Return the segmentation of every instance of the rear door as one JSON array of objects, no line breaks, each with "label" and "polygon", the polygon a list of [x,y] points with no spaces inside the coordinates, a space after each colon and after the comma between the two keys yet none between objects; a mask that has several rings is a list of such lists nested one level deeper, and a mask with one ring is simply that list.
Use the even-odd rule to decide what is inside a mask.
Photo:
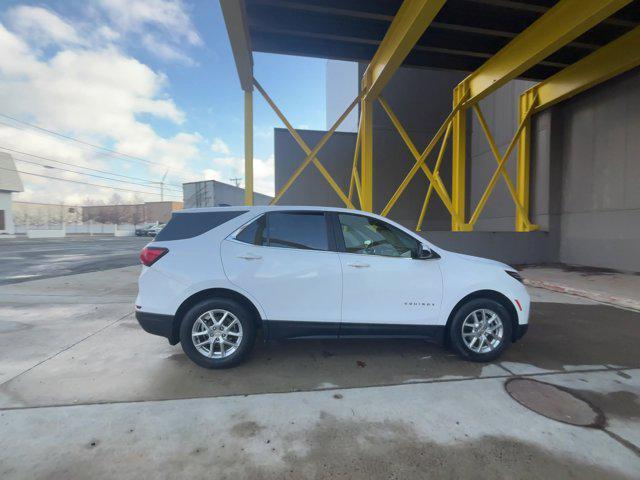
[{"label": "rear door", "polygon": [[343,290],[341,335],[418,335],[430,337],[438,334],[438,328],[432,328],[439,322],[439,314],[442,296],[442,277],[438,260],[412,259],[412,251],[418,246],[418,240],[392,225],[379,219],[359,214],[340,213],[335,215],[339,249],[344,251],[339,254],[343,270]]},{"label": "rear door", "polygon": [[222,256],[225,273],[231,282],[245,290],[258,300],[266,313],[270,337],[327,336],[336,336],[339,328],[341,311],[340,306],[342,291],[342,274],[340,261],[334,247],[335,237],[328,234],[328,219],[322,211],[278,211],[265,214],[249,223],[234,236],[222,242]]}]

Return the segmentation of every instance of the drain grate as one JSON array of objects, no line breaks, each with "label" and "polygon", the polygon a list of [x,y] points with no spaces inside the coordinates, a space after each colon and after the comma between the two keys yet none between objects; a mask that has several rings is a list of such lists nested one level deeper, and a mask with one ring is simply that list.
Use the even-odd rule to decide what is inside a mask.
[{"label": "drain grate", "polygon": [[515,378],[506,382],[505,388],[511,397],[525,407],[548,418],[572,425],[596,428],[603,428],[605,424],[605,417],[602,411],[598,408],[567,389],[550,384],[531,379],[521,378]]}]

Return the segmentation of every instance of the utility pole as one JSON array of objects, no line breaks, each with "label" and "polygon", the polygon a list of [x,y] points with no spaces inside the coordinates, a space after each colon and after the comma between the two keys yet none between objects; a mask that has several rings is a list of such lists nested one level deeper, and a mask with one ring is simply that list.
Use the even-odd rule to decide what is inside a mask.
[{"label": "utility pole", "polygon": [[243,179],[240,177],[233,177],[235,178],[230,178],[229,180],[234,182],[236,187],[239,187],[240,185],[240,181]]}]

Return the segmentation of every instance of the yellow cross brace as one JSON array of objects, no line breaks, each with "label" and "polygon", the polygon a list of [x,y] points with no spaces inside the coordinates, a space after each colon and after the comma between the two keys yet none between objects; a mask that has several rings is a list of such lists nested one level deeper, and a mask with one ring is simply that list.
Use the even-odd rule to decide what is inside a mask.
[{"label": "yellow cross brace", "polygon": [[[448,140],[452,127],[452,123],[450,122],[447,127],[444,138],[442,142],[440,150],[435,164],[433,172],[434,177],[440,179],[439,175],[439,171],[446,148]],[[426,212],[434,187],[433,183],[430,183],[421,210],[418,222],[416,227],[416,231],[421,231],[424,219]]]},{"label": "yellow cross brace", "polygon": [[298,144],[307,155],[305,159],[285,183],[270,203],[272,205],[278,202],[282,196],[290,187],[308,165],[312,162],[324,177],[348,208],[355,208],[352,202],[337,184],[325,168],[316,157],[318,151],[322,148],[351,111],[359,102],[361,95],[359,94],[335,123],[329,131],[323,136],[314,149],[310,149],[267,93],[254,77],[254,82],[255,86],[283,123]]},{"label": "yellow cross brace", "polygon": [[[500,171],[507,185],[510,194],[515,204],[519,214],[525,223],[529,231],[536,229],[534,225],[532,225],[528,218],[528,213],[524,208],[518,198],[515,187],[510,177],[504,167],[500,167]],[[478,104],[474,104],[473,109],[484,132],[488,142],[491,151],[497,163],[500,165],[501,157],[498,149],[484,117]]]},{"label": "yellow cross brace", "polygon": [[459,106],[452,110],[425,149],[422,154],[419,153],[406,131],[384,99],[381,97],[378,99],[415,159],[415,163],[387,204],[381,213],[382,216],[386,216],[389,212],[414,176],[419,169],[422,169],[429,180],[433,184],[436,191],[447,209],[453,217],[456,217],[447,191],[439,177],[435,177],[424,162],[437,143],[445,132],[452,118],[458,110]]},{"label": "yellow cross brace", "polygon": [[535,104],[535,99],[534,101],[527,111],[525,115],[522,119],[508,147],[499,162],[497,168],[489,182],[469,221],[469,225],[473,226],[476,222],[496,184],[499,176],[503,170],[505,164],[513,150],[527,121],[530,117],[533,111],[533,107]]}]

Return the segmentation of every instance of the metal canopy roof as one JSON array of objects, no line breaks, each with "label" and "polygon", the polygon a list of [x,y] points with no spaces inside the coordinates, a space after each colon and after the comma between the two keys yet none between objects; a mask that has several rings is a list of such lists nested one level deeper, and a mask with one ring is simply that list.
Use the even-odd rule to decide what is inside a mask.
[{"label": "metal canopy roof", "polygon": [[[371,59],[401,4],[402,0],[245,0],[247,21],[252,51],[367,62]],[[448,0],[406,59],[403,65],[473,71],[477,68],[558,2],[554,0]],[[523,74],[524,78],[543,79],[572,64],[640,24],[640,0],[634,0],[631,4],[556,52]]]}]

